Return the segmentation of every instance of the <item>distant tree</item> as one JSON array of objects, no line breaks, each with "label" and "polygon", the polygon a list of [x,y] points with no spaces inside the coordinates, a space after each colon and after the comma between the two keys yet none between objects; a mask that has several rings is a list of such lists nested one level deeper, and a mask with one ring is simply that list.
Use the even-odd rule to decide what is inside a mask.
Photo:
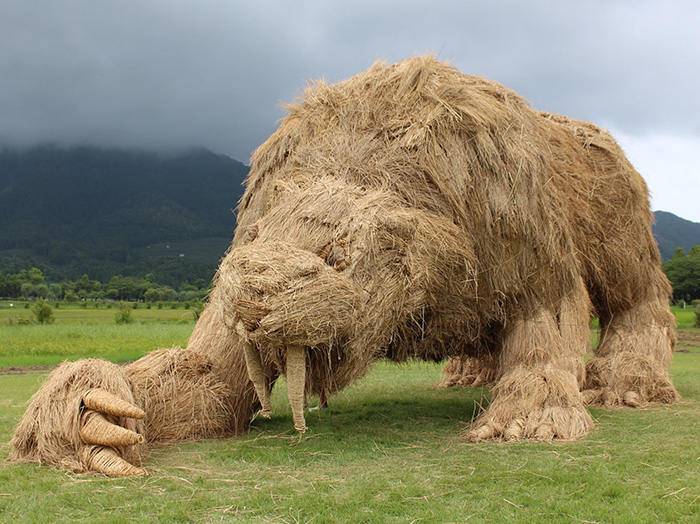
[{"label": "distant tree", "polygon": [[116,275],[111,278],[105,286],[105,290],[108,297],[121,300],[136,300],[142,297],[145,290],[149,288],[150,286],[140,279],[128,276]]},{"label": "distant tree", "polygon": [[83,274],[78,280],[77,279],[72,287],[77,295],[85,298],[89,297],[94,299],[96,294],[101,290],[102,286],[101,282],[94,280],[90,279],[87,274]]},{"label": "distant tree", "polygon": [[35,267],[33,267],[28,270],[23,270],[19,272],[19,277],[23,282],[27,282],[33,285],[46,284],[45,278],[42,271]]},{"label": "distant tree", "polygon": [[77,302],[79,299],[78,295],[74,292],[74,291],[70,290],[65,293],[65,294],[63,298],[65,301],[73,303]]},{"label": "distant tree", "polygon": [[154,302],[161,300],[161,295],[157,288],[150,288],[144,292],[144,300],[149,303]]},{"label": "distant tree", "polygon": [[672,259],[673,260],[685,258],[686,254],[682,247],[677,247],[674,252]]},{"label": "distant tree", "polygon": [[32,307],[32,311],[35,316],[37,321],[42,324],[50,324],[54,322],[53,308],[48,304],[42,300],[38,300]]},{"label": "distant tree", "polygon": [[22,282],[20,279],[18,274],[8,274],[3,276],[0,280],[0,296],[11,298],[19,298],[21,295],[21,290]]},{"label": "distant tree", "polygon": [[34,287],[31,283],[27,282],[26,282],[21,285],[21,296],[26,298],[30,298],[34,296]]},{"label": "distant tree", "polygon": [[203,289],[207,288],[209,284],[205,279],[201,278],[197,278],[192,281],[192,285],[196,288],[199,289]]},{"label": "distant tree", "polygon": [[49,294],[52,295],[54,299],[59,300],[63,299],[64,295],[64,289],[62,285],[57,283],[53,283],[49,285]]},{"label": "distant tree", "polygon": [[167,286],[161,286],[159,289],[161,296],[161,300],[168,301],[172,301],[176,300],[177,296],[177,294],[171,287]]},{"label": "distant tree", "polygon": [[45,283],[40,283],[35,285],[34,286],[34,297],[45,299],[48,297],[49,293],[49,288],[47,284]]},{"label": "distant tree", "polygon": [[124,302],[120,302],[119,308],[115,313],[115,322],[118,324],[129,324],[134,322],[132,314],[132,309],[129,305]]},{"label": "distant tree", "polygon": [[700,297],[700,246],[695,245],[690,249],[687,256],[681,248],[677,248],[672,259],[668,261],[664,264],[663,269],[672,285],[675,299],[690,301]]}]

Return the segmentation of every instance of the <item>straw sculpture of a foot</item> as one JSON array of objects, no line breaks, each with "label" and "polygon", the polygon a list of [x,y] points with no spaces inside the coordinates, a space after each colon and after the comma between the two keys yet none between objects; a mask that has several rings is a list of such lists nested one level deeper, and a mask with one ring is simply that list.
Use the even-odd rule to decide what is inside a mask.
[{"label": "straw sculpture of a foot", "polygon": [[63,364],[53,371],[40,391],[34,396],[20,425],[16,430],[12,443],[14,457],[21,460],[58,465],[77,472],[94,471],[111,476],[142,475],[147,473],[140,465],[144,448],[144,411],[136,406],[131,384],[118,366],[102,361],[92,359]]},{"label": "straw sculpture of a foot", "polygon": [[[572,439],[582,437],[594,426],[583,400],[618,397],[629,404],[660,399],[657,390],[672,391],[666,372],[674,341],[668,286],[651,230],[652,217],[646,185],[610,135],[591,124],[533,110],[520,96],[497,83],[462,73],[429,55],[393,64],[378,62],[365,72],[332,86],[317,81],[293,105],[275,133],[254,152],[232,243],[214,279],[209,305],[199,320],[186,348],[159,349],[122,368],[88,361],[61,366],[35,397],[13,438],[13,457],[77,470],[113,471],[106,467],[118,458],[139,469],[144,443],[125,444],[119,439],[141,434],[149,444],[242,434],[256,417],[288,417],[290,432],[305,432],[304,397],[310,394],[332,394],[356,382],[379,360],[457,361],[448,382],[474,386],[495,383],[492,399],[467,436],[473,440]],[[146,412],[142,420],[94,402],[93,390],[104,390]],[[590,344],[590,316],[599,316],[604,335],[584,379],[584,356]],[[288,406],[274,410],[269,396],[280,375],[286,375]],[[113,426],[126,428],[115,441],[87,435]]]},{"label": "straw sculpture of a foot", "polygon": [[492,399],[485,412],[462,434],[471,441],[497,440],[514,441],[528,439],[545,441],[556,440],[575,440],[587,434],[594,426],[593,420],[584,406],[575,377],[570,373],[548,366],[536,369],[525,367],[514,370],[501,378],[492,391]]}]

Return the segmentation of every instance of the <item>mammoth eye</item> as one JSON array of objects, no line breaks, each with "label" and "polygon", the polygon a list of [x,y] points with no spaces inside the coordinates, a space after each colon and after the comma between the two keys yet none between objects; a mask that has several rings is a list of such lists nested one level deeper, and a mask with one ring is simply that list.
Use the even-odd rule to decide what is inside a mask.
[{"label": "mammoth eye", "polygon": [[256,223],[249,225],[245,228],[244,237],[244,242],[247,243],[252,242],[257,236],[259,231],[259,227],[257,221]]},{"label": "mammoth eye", "polygon": [[321,251],[320,256],[328,265],[339,271],[344,269],[349,265],[348,245],[346,239],[340,239],[330,243]]}]

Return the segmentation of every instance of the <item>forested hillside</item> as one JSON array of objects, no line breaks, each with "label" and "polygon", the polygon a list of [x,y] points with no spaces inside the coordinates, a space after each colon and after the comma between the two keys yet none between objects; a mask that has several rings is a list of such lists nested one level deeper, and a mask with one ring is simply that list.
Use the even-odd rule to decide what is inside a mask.
[{"label": "forested hillside", "polygon": [[672,258],[676,248],[681,247],[686,253],[695,245],[700,245],[700,223],[692,222],[679,217],[671,213],[663,211],[658,211],[654,213],[656,221],[654,228],[654,235],[656,239],[663,259],[667,260]]},{"label": "forested hillside", "polygon": [[181,279],[211,278],[220,258],[230,242],[235,226],[234,209],[242,193],[242,183],[247,173],[247,166],[226,156],[199,149],[169,154],[84,147],[68,149],[47,146],[23,150],[3,149],[0,154],[0,271],[7,273],[33,266],[40,267],[52,279],[77,278],[86,272],[92,278],[104,280],[118,273],[138,275],[154,272],[162,283],[180,284]]}]

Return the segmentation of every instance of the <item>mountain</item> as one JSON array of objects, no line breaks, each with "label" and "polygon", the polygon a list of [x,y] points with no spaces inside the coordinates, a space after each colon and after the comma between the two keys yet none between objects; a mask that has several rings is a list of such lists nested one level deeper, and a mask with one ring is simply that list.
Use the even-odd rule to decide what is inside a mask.
[{"label": "mountain", "polygon": [[700,245],[700,223],[692,222],[679,217],[671,213],[663,211],[656,211],[654,214],[656,222],[653,227],[653,231],[663,259],[666,260],[672,258],[674,252],[677,247],[683,248],[686,253],[694,245]]},{"label": "mountain", "polygon": [[21,150],[6,148],[0,152],[0,271],[8,272],[35,264],[54,278],[77,278],[87,272],[91,278],[104,279],[118,273],[135,274],[150,265],[182,268],[177,275],[194,278],[211,278],[220,258],[230,243],[235,227],[234,209],[243,191],[242,185],[248,169],[245,165],[224,155],[216,154],[202,148],[169,154],[88,147],[64,148],[44,146]]}]

